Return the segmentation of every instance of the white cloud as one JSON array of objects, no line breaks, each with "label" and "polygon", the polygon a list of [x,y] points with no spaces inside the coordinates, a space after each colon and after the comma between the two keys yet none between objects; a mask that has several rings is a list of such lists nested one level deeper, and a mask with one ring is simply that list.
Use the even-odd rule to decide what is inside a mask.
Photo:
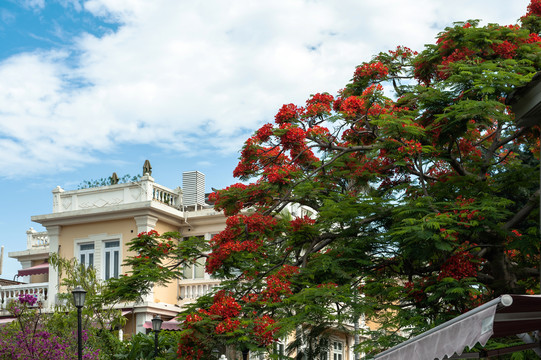
[{"label": "white cloud", "polygon": [[[511,23],[525,11],[528,1],[507,2],[490,0],[466,1],[353,1],[329,2],[290,0],[268,2],[238,1],[208,1],[195,3],[172,0],[89,0],[84,3],[84,9],[103,19],[120,23],[120,28],[99,38],[88,34],[76,38],[74,47],[46,53],[24,53],[0,62],[0,150],[5,155],[0,160],[0,168],[9,168],[5,175],[48,171],[52,168],[63,169],[73,164],[95,161],[95,152],[114,150],[115,144],[150,143],[194,154],[212,146],[213,151],[237,152],[247,132],[254,130],[263,122],[272,121],[274,114],[283,103],[295,102],[303,104],[309,94],[322,91],[335,92],[348,82],[356,65],[371,58],[375,53],[403,45],[419,50],[447,25],[454,21],[480,17],[492,22]],[[26,0],[28,6],[43,7],[41,0]],[[80,1],[70,1],[76,7]]]},{"label": "white cloud", "polygon": [[31,9],[43,9],[45,6],[45,0],[23,0],[20,2],[23,7]]}]

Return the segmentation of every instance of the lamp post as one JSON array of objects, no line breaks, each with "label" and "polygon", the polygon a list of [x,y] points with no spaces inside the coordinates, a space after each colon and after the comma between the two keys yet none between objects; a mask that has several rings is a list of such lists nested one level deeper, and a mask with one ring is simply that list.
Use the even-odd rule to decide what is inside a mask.
[{"label": "lamp post", "polygon": [[162,323],[163,321],[159,315],[155,315],[152,319],[152,327],[155,334],[154,349],[154,357],[156,358],[158,354],[158,334],[161,329]]},{"label": "lamp post", "polygon": [[74,301],[74,304],[77,309],[78,323],[78,360],[82,360],[82,325],[81,312],[84,305],[85,298],[86,292],[81,286],[77,286],[76,288],[72,290],[73,297]]}]

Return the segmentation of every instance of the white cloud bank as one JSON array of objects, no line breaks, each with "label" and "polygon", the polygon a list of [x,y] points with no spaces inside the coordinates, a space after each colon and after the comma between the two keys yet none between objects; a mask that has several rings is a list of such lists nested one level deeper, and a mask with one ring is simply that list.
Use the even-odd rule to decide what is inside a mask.
[{"label": "white cloud bank", "polygon": [[[87,34],[75,39],[72,47],[43,52],[23,53],[0,61],[0,159],[3,176],[44,173],[94,161],[98,154],[113,150],[116,144],[129,143],[158,144],[191,154],[207,149],[224,152],[238,151],[247,131],[251,133],[263,122],[271,121],[282,103],[296,102],[302,105],[309,94],[324,91],[335,93],[350,79],[355,66],[378,52],[404,45],[416,50],[433,41],[435,35],[453,22],[475,18],[506,24],[514,23],[523,14],[529,1],[467,0],[446,1],[442,0],[319,1],[315,0],[231,1],[210,0],[198,2],[171,0],[91,0],[65,2],[120,25],[118,29],[99,38]],[[48,5],[45,1],[26,0],[28,6],[36,10]]]}]

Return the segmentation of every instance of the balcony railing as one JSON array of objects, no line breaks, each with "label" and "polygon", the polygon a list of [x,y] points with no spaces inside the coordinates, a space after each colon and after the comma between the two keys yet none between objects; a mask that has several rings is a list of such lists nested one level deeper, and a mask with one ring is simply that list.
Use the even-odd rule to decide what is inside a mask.
[{"label": "balcony railing", "polygon": [[32,227],[27,232],[27,249],[45,249],[49,247],[49,238],[47,232],[39,232],[35,231]]},{"label": "balcony railing", "polygon": [[179,285],[179,287],[181,300],[194,300],[198,298],[211,292],[213,288],[221,283],[218,281],[205,281],[203,280],[199,282],[193,282],[185,283],[183,280]]},{"label": "balcony railing", "polygon": [[59,187],[53,190],[53,213],[90,209],[147,201],[156,201],[178,209],[182,204],[182,192],[180,188],[173,190],[155,183],[153,178],[147,175],[142,177],[140,181],[85,189],[66,191]]},{"label": "balcony railing", "polygon": [[0,286],[0,309],[5,310],[11,301],[18,301],[19,295],[29,294],[35,296],[38,301],[35,306],[36,306],[40,303],[43,308],[48,308],[48,283],[34,283],[32,284],[26,284],[14,285]]}]

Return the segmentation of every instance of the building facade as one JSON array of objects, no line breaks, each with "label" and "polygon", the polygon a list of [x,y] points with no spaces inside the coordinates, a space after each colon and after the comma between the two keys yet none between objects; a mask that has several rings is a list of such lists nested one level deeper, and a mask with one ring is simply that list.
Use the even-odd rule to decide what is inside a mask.
[{"label": "building facade", "polygon": [[[52,213],[32,216],[31,220],[44,227],[46,231],[39,232],[31,228],[27,232],[26,249],[8,253],[10,257],[17,259],[22,265],[18,278],[21,283],[0,285],[0,315],[7,315],[6,308],[9,301],[15,299],[22,293],[35,295],[45,309],[52,310],[59,300],[58,296],[60,277],[56,270],[48,264],[49,255],[53,252],[66,259],[74,258],[85,265],[94,267],[99,278],[104,280],[124,274],[129,270],[122,265],[126,257],[135,255],[128,250],[127,243],[140,233],[155,230],[161,234],[167,232],[179,232],[182,237],[201,236],[207,241],[225,228],[225,216],[205,202],[205,182],[203,173],[192,171],[183,174],[182,188],[170,189],[160,185],[147,173],[137,182],[119,184],[67,191],[59,187],[52,191]],[[128,322],[123,330],[124,335],[146,332],[153,316],[157,314],[165,320],[173,319],[182,309],[184,305],[211,291],[219,282],[204,271],[203,262],[184,268],[183,278],[172,282],[165,286],[155,287],[141,302],[118,305]],[[329,349],[321,358],[325,360],[347,360],[354,359],[353,349],[354,339],[352,335],[341,332],[333,332]],[[312,214],[307,210],[295,204],[289,204],[287,209],[291,214],[301,216]],[[278,353],[283,352],[289,339],[285,339],[275,346]],[[11,320],[0,317],[0,323]],[[363,320],[360,327],[366,327]]]},{"label": "building facade", "polygon": [[[34,294],[45,309],[53,309],[58,300],[58,285],[61,280],[55,268],[49,266],[48,260],[51,253],[57,253],[60,257],[68,259],[75,258],[81,263],[95,268],[98,278],[105,280],[125,274],[128,270],[122,264],[124,259],[131,255],[126,244],[140,233],[155,230],[159,233],[174,231],[185,237],[200,236],[208,239],[225,228],[225,216],[204,202],[204,175],[199,172],[183,173],[185,188],[170,189],[156,183],[148,173],[135,182],[68,191],[58,187],[53,190],[52,213],[34,216],[31,220],[45,227],[46,232],[38,232],[33,229],[28,230],[26,249],[8,253],[10,257],[17,259],[22,265],[18,278],[23,284],[0,286],[1,307],[4,312],[8,302],[22,293]],[[202,263],[184,269],[185,278],[161,287],[156,287],[138,303],[120,305],[128,321],[124,330],[126,334],[146,331],[144,324],[156,314],[167,320],[174,317],[181,309],[183,305],[210,291],[218,282],[205,273]],[[190,193],[189,199],[183,198],[183,192]]]}]

